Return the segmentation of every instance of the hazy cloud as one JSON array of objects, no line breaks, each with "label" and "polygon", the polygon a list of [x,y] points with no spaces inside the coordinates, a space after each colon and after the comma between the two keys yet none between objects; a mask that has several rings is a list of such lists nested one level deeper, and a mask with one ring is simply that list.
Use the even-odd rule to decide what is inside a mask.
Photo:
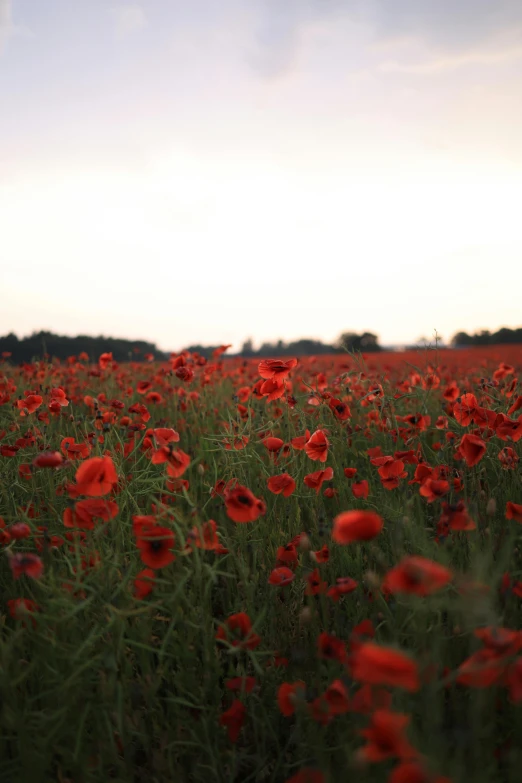
[{"label": "hazy cloud", "polygon": [[[303,30],[316,23],[330,20],[336,23],[346,20],[362,24],[370,30],[378,43],[409,40],[416,40],[439,54],[446,54],[450,57],[436,57],[433,62],[414,65],[418,72],[431,72],[469,61],[481,61],[480,48],[496,40],[509,43],[512,50],[522,43],[522,2],[517,0],[405,0],[300,0],[257,0],[253,52],[248,61],[265,76],[280,73],[290,66],[298,53]],[[487,53],[485,61],[504,57],[503,53]],[[400,70],[399,64],[390,66],[390,70]]]},{"label": "hazy cloud", "polygon": [[0,0],[0,52],[2,51],[3,45],[11,31],[12,27],[11,0]]},{"label": "hazy cloud", "polygon": [[126,36],[142,28],[146,23],[146,18],[144,10],[137,4],[127,4],[118,6],[111,9],[115,22],[115,29],[118,36]]}]

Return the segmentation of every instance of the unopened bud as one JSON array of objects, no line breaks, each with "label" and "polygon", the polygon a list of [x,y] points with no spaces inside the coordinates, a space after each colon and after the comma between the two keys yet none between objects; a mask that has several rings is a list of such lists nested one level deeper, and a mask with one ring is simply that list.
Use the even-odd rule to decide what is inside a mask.
[{"label": "unopened bud", "polygon": [[365,573],[363,578],[365,582],[370,588],[377,589],[380,587],[381,581],[377,573],[370,570]]},{"label": "unopened bud", "polygon": [[491,517],[495,515],[496,511],[496,501],[494,497],[491,497],[488,501],[486,508],[486,514]]},{"label": "unopened bud", "polygon": [[299,618],[301,624],[307,624],[311,621],[312,617],[312,612],[310,607],[307,606],[302,609],[300,613]]},{"label": "unopened bud", "polygon": [[311,548],[311,542],[307,534],[302,534],[300,538],[299,544],[299,548],[303,551],[309,551]]},{"label": "unopened bud", "polygon": [[197,466],[197,471],[200,476],[204,475],[205,471],[205,466],[204,468],[203,464],[199,463]]}]

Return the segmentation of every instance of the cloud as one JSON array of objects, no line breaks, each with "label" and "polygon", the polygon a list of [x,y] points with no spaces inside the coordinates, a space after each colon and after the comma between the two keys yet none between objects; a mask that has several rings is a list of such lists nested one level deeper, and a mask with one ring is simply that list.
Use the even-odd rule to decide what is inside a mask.
[{"label": "cloud", "polygon": [[390,73],[399,73],[427,75],[440,73],[469,65],[487,65],[504,64],[522,58],[522,46],[489,51],[485,50],[470,51],[464,54],[442,57],[414,63],[401,63],[394,61],[383,62],[379,67],[379,71]]},{"label": "cloud", "polygon": [[118,36],[123,37],[131,34],[144,27],[146,23],[146,18],[145,13],[139,4],[127,4],[114,7],[111,9],[115,23],[115,29]]},{"label": "cloud", "polygon": [[[304,31],[318,22],[338,23],[343,20],[360,24],[367,28],[378,43],[391,44],[406,40],[418,42],[433,50],[436,56],[432,61],[404,67],[428,73],[474,61],[488,62],[504,59],[506,55],[488,53],[482,59],[481,48],[500,38],[508,38],[512,49],[522,42],[522,2],[517,0],[413,0],[305,0],[257,0],[253,6],[255,14],[254,31],[251,54],[247,60],[264,75],[278,75],[290,67],[298,55]],[[400,64],[385,64],[385,70],[401,70]]]}]

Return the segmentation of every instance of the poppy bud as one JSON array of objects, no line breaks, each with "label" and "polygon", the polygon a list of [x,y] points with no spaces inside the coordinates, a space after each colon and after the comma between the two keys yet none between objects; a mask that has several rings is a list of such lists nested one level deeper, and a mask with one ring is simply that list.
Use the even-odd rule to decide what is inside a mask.
[{"label": "poppy bud", "polygon": [[205,472],[205,468],[204,467],[200,462],[197,466],[197,471],[199,475],[203,476]]},{"label": "poppy bud", "polygon": [[311,549],[311,543],[309,538],[306,534],[302,534],[300,538],[299,544],[299,548],[303,551],[307,551]]},{"label": "poppy bud", "polygon": [[304,607],[301,611],[299,617],[300,623],[303,624],[307,624],[311,621],[312,617],[312,613],[310,607]]},{"label": "poppy bud", "polygon": [[491,497],[488,501],[486,508],[486,512],[487,516],[494,516],[496,512],[496,502],[495,498]]}]

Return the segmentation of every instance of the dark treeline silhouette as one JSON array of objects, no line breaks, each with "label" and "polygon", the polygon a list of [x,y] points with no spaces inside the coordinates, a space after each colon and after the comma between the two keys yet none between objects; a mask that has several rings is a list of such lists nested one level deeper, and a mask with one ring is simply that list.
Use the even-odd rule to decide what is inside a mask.
[{"label": "dark treeline silhouette", "polygon": [[[159,350],[155,344],[146,341],[121,339],[101,336],[95,337],[84,335],[73,337],[59,335],[46,331],[40,331],[20,340],[13,332],[0,338],[0,354],[17,364],[47,357],[62,360],[72,356],[84,358],[85,353],[90,361],[96,361],[103,352],[111,352],[115,361],[120,362],[132,360],[142,361],[151,354],[157,360],[166,360],[170,354]],[[246,340],[240,351],[229,356],[260,357],[295,355],[316,355],[348,351],[368,353],[382,350],[376,335],[366,332],[360,335],[352,332],[347,332],[342,334],[334,344],[329,344],[313,338],[305,338],[287,343],[281,340],[273,343],[265,342],[258,349],[254,349],[252,339]],[[213,351],[220,346],[189,345],[184,349],[211,358]]]},{"label": "dark treeline silhouette", "polygon": [[44,330],[21,339],[12,333],[0,338],[0,355],[10,354],[10,360],[14,363],[18,364],[47,357],[63,360],[71,356],[78,356],[83,353],[87,354],[90,361],[96,361],[103,352],[111,352],[115,361],[143,360],[146,354],[153,354],[154,358],[162,359],[168,356],[157,349],[153,343],[139,340],[134,341],[101,336],[95,337],[84,335],[72,337],[58,335]]},{"label": "dark treeline silhouette", "polygon": [[504,327],[493,333],[488,330],[483,330],[477,333],[470,335],[465,332],[459,332],[452,338],[451,345],[455,347],[476,346],[485,346],[507,344],[522,344],[522,327],[512,329]]}]

